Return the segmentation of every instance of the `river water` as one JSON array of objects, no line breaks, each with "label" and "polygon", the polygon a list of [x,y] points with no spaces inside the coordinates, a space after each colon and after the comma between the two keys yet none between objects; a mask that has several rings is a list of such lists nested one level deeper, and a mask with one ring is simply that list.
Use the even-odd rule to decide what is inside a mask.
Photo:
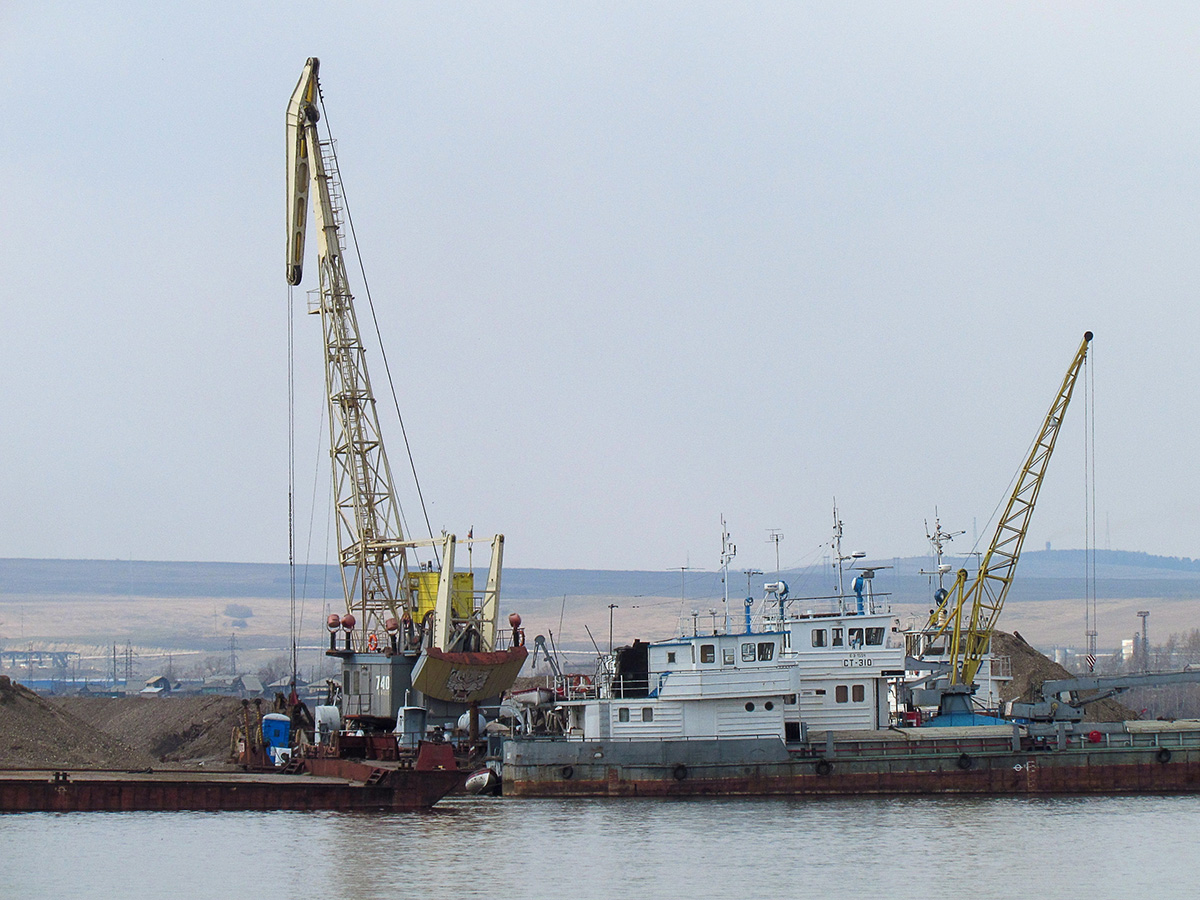
[{"label": "river water", "polygon": [[911,798],[616,800],[450,800],[422,813],[388,814],[299,813],[102,813],[0,815],[0,898],[242,898],[246,897],[381,898],[499,897],[586,900],[593,898],[930,898],[1196,898],[1200,893],[1200,796],[1022,799],[915,799]]}]

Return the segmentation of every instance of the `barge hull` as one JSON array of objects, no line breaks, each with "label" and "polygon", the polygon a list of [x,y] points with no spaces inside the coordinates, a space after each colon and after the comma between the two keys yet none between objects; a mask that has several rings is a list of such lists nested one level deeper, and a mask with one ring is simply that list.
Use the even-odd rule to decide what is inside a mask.
[{"label": "barge hull", "polygon": [[1200,792],[1200,747],[1191,746],[1017,751],[985,747],[921,750],[894,756],[866,752],[799,756],[775,741],[669,742],[652,748],[612,743],[563,744],[512,742],[505,748],[504,787],[505,796],[540,797],[727,796],[956,795],[1102,794]]},{"label": "barge hull", "polygon": [[0,775],[0,812],[293,810],[396,811],[428,808],[458,786],[463,777],[455,771],[437,772],[392,771],[378,784],[302,775],[246,774],[217,774],[206,772],[137,773],[69,772],[7,772]]}]

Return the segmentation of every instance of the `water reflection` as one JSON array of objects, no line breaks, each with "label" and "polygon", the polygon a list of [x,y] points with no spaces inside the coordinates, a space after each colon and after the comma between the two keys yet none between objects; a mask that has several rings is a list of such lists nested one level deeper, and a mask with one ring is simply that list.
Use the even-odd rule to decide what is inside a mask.
[{"label": "water reflection", "polygon": [[324,898],[483,897],[507,896],[564,900],[647,897],[715,898],[792,897],[850,898],[908,896],[957,899],[965,890],[977,897],[1003,897],[1034,890],[1040,895],[1192,897],[1190,850],[1200,836],[1200,797],[1037,798],[1032,800],[916,798],[617,800],[454,800],[428,812],[403,814],[197,813],[24,814],[0,817],[0,884],[6,897],[90,896],[222,898],[251,891]]}]

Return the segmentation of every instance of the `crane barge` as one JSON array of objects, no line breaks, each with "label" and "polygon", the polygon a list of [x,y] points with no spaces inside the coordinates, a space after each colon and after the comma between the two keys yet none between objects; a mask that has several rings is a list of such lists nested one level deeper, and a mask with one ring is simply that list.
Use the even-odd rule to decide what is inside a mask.
[{"label": "crane barge", "polygon": [[[988,548],[973,579],[965,568],[959,569],[950,590],[940,588],[935,594],[935,605],[924,628],[906,635],[907,651],[917,670],[933,669],[933,686],[906,690],[907,700],[920,706],[935,705],[939,708],[931,724],[942,726],[995,724],[996,718],[978,714],[972,701],[978,689],[976,679],[983,669],[990,681],[993,674],[990,653],[991,639],[1013,579],[1040,490],[1093,335],[1089,330],[1075,353],[1026,458]],[[930,675],[913,680],[924,683],[932,679]]]},{"label": "crane barge", "polygon": [[[293,287],[302,283],[308,208],[313,208],[317,238],[318,285],[308,309],[321,320],[338,553],[347,613],[328,616],[329,654],[342,660],[342,677],[331,698],[340,718],[353,720],[355,732],[383,732],[382,738],[360,745],[363,752],[386,752],[402,712],[410,718],[398,730],[419,737],[426,717],[435,722],[454,721],[468,711],[471,744],[477,739],[478,703],[500,695],[512,685],[526,657],[519,617],[509,617],[513,636],[507,647],[500,646],[497,623],[504,536],[493,535],[486,587],[476,592],[473,571],[455,571],[456,535],[447,532],[421,540],[404,534],[396,491],[384,443],[345,262],[343,239],[344,197],[332,142],[319,134],[320,109],[319,59],[309,58],[287,107],[287,283]],[[417,560],[418,551],[432,552],[432,560]]]},{"label": "crane barge", "polygon": [[[470,712],[470,744],[477,740],[478,703],[509,688],[526,658],[519,617],[511,616],[512,641],[500,648],[496,628],[504,535],[493,535],[486,589],[475,592],[473,571],[455,572],[456,535],[447,533],[421,541],[404,534],[345,265],[340,223],[343,215],[342,191],[331,143],[318,136],[319,60],[309,58],[287,109],[287,283],[296,287],[302,279],[309,198],[316,217],[319,283],[310,312],[321,316],[339,560],[346,603],[346,614],[328,616],[329,654],[342,661],[341,679],[332,685],[337,702],[317,708],[317,746],[291,747],[288,715],[246,711],[246,723],[235,732],[238,758],[251,771],[232,773],[196,771],[155,772],[39,771],[0,773],[0,812],[21,811],[302,809],[399,810],[431,806],[464,781],[449,743],[426,739],[426,716],[454,717],[464,710]],[[434,562],[409,562],[421,549],[433,552]]]},{"label": "crane barge", "polygon": [[[598,665],[595,679],[581,689],[557,676],[555,689],[541,710],[530,709],[523,732],[505,743],[502,775],[505,794],[532,796],[967,794],[1024,794],[1200,791],[1200,721],[1084,723],[1075,690],[1126,688],[1130,683],[1047,682],[1045,702],[1018,708],[1023,720],[978,715],[971,702],[979,681],[989,676],[991,637],[1009,589],[1044,475],[1092,335],[1085,334],[1042,425],[975,579],[960,569],[951,590],[940,590],[927,626],[916,634],[901,634],[885,596],[873,594],[873,567],[863,565],[856,597],[792,598],[783,582],[768,584],[757,615],[748,597],[744,624],[713,619],[702,631],[695,623],[672,639],[618,648]],[[911,691],[920,669],[933,670],[927,692],[940,707],[940,727],[912,726],[888,714],[890,690]],[[1173,676],[1170,681],[1200,680],[1198,672]],[[930,539],[949,539],[938,523]]]}]

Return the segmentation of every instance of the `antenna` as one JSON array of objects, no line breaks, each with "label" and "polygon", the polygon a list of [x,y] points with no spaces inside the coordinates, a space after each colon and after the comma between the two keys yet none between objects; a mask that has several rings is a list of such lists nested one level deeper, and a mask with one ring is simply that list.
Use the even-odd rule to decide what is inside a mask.
[{"label": "antenna", "polygon": [[776,572],[777,580],[780,573],[779,548],[779,544],[782,540],[784,536],[781,530],[776,528],[770,528],[769,533],[768,542],[772,542],[775,546],[776,564]]},{"label": "antenna", "polygon": [[936,561],[935,572],[929,572],[920,569],[919,574],[938,577],[938,586],[939,590],[943,589],[944,575],[950,571],[951,566],[942,563],[945,544],[952,540],[956,537],[965,534],[964,530],[953,532],[945,532],[941,526],[937,508],[935,506],[935,526],[931,533],[926,519],[925,524],[927,537],[932,547]]},{"label": "antenna", "polygon": [[685,565],[671,568],[681,571],[681,612],[685,601],[685,573],[693,568],[689,565]]},{"label": "antenna", "polygon": [[[721,517],[722,537],[721,566],[722,570],[722,578],[724,585],[724,607],[725,631],[728,632],[728,601],[729,597],[728,574],[728,565],[736,555],[736,545],[730,541],[730,535],[727,530],[726,523],[722,513]],[[715,610],[714,612],[714,633],[715,631]]]},{"label": "antenna", "polygon": [[842,565],[841,542],[843,530],[843,524],[838,516],[838,512],[835,497],[833,508],[833,542],[834,558],[837,571],[837,593],[840,598],[844,593],[842,578]]},{"label": "antenna", "polygon": [[751,596],[752,592],[751,583],[754,576],[763,574],[762,570],[752,569],[741,570],[747,577],[747,597]]},{"label": "antenna", "polygon": [[841,548],[841,541],[843,534],[843,524],[839,517],[835,498],[833,510],[834,523],[833,534],[833,542],[835,564],[837,568],[837,593],[842,611],[844,612],[843,562],[850,560],[862,559],[866,557],[865,551],[855,551],[848,555],[843,555]]}]

